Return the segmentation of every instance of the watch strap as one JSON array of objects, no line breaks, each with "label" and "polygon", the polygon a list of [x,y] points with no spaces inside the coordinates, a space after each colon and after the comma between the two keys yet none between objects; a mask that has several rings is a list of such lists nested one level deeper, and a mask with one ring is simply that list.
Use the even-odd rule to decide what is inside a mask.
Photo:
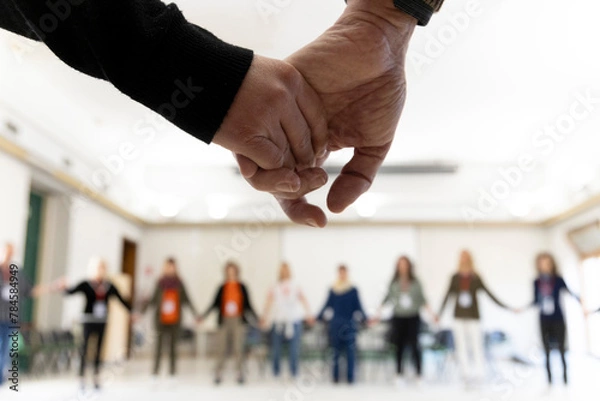
[{"label": "watch strap", "polygon": [[395,7],[417,19],[419,26],[426,26],[429,22],[433,14],[439,10],[445,0],[393,0]]}]

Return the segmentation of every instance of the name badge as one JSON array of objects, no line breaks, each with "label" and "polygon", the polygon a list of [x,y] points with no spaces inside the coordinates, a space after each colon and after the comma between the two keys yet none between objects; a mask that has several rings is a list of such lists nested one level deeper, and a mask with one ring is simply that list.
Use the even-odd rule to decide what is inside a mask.
[{"label": "name badge", "polygon": [[93,310],[93,314],[94,318],[101,319],[105,319],[107,315],[107,306],[106,302],[98,301],[94,303]]},{"label": "name badge", "polygon": [[410,309],[413,305],[413,301],[412,297],[408,294],[402,294],[400,297],[400,306],[404,309]]},{"label": "name badge", "polygon": [[226,314],[230,316],[237,315],[239,312],[238,304],[235,302],[231,301],[226,304],[225,309]]},{"label": "name badge", "polygon": [[1,297],[6,301],[10,301],[10,291],[11,287],[8,285],[4,285],[2,288],[1,293]]},{"label": "name badge", "polygon": [[554,298],[549,296],[547,296],[542,299],[542,314],[545,315],[553,315],[555,312],[555,305]]},{"label": "name badge", "polygon": [[170,300],[167,300],[162,303],[162,313],[170,315],[171,314],[175,313],[176,309],[176,305],[174,301]]},{"label": "name badge", "polygon": [[459,306],[465,309],[471,308],[473,304],[473,300],[472,296],[469,292],[465,291],[462,291],[459,296],[458,301]]}]

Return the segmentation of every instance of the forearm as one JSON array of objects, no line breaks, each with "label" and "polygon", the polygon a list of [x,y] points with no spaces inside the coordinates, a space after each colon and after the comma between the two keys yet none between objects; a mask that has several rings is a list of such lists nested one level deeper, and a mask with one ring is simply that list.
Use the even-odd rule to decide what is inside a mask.
[{"label": "forearm", "polygon": [[[206,142],[210,142],[221,124],[253,60],[253,52],[224,43],[210,33],[186,21],[175,5],[168,6],[157,0],[87,0],[74,5],[66,1],[68,12],[64,8],[59,16],[54,3],[35,0],[3,0],[0,4],[0,26],[30,38],[32,31],[51,48],[56,55],[72,67],[88,75],[108,81],[125,94],[160,114],[187,132]],[[42,23],[48,15],[57,23],[52,26]]]},{"label": "forearm", "polygon": [[263,313],[262,317],[267,320],[270,315],[273,303],[273,299],[270,295],[267,299],[265,307]]}]

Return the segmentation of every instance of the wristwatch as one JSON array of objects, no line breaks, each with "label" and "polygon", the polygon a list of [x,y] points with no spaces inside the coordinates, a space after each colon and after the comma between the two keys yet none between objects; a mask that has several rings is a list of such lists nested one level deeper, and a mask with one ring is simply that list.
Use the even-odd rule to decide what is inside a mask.
[{"label": "wristwatch", "polygon": [[419,26],[426,26],[435,12],[439,11],[445,0],[393,0],[394,6],[404,12],[417,19]]},{"label": "wristwatch", "polygon": [[444,0],[393,0],[395,7],[417,19],[419,26],[426,26],[434,13],[440,10]]}]

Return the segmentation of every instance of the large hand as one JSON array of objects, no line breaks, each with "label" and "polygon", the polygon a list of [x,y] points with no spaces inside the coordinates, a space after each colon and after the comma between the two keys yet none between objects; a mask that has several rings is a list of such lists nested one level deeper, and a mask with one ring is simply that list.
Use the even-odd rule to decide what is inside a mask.
[{"label": "large hand", "polygon": [[[326,122],[320,98],[295,68],[286,62],[255,56],[247,75],[226,117],[212,141],[236,153],[242,174],[255,188],[281,194],[299,192],[311,174],[305,172],[302,183],[297,171],[314,168],[318,154],[322,155],[325,151],[327,136]],[[267,180],[261,180],[262,176],[258,173],[264,169],[271,172]]]},{"label": "large hand", "polygon": [[[320,96],[325,106],[329,131],[329,142],[328,149],[332,151],[348,147],[355,148],[354,157],[344,168],[332,186],[328,198],[328,206],[331,211],[338,213],[354,202],[359,196],[370,188],[376,174],[391,146],[406,97],[406,84],[404,71],[405,57],[409,41],[416,25],[416,20],[395,8],[390,0],[350,0],[344,13],[334,25],[316,40],[288,58],[288,62],[298,69]],[[307,207],[304,199],[280,199],[280,204],[293,221],[321,219],[322,212],[314,207]]]}]

